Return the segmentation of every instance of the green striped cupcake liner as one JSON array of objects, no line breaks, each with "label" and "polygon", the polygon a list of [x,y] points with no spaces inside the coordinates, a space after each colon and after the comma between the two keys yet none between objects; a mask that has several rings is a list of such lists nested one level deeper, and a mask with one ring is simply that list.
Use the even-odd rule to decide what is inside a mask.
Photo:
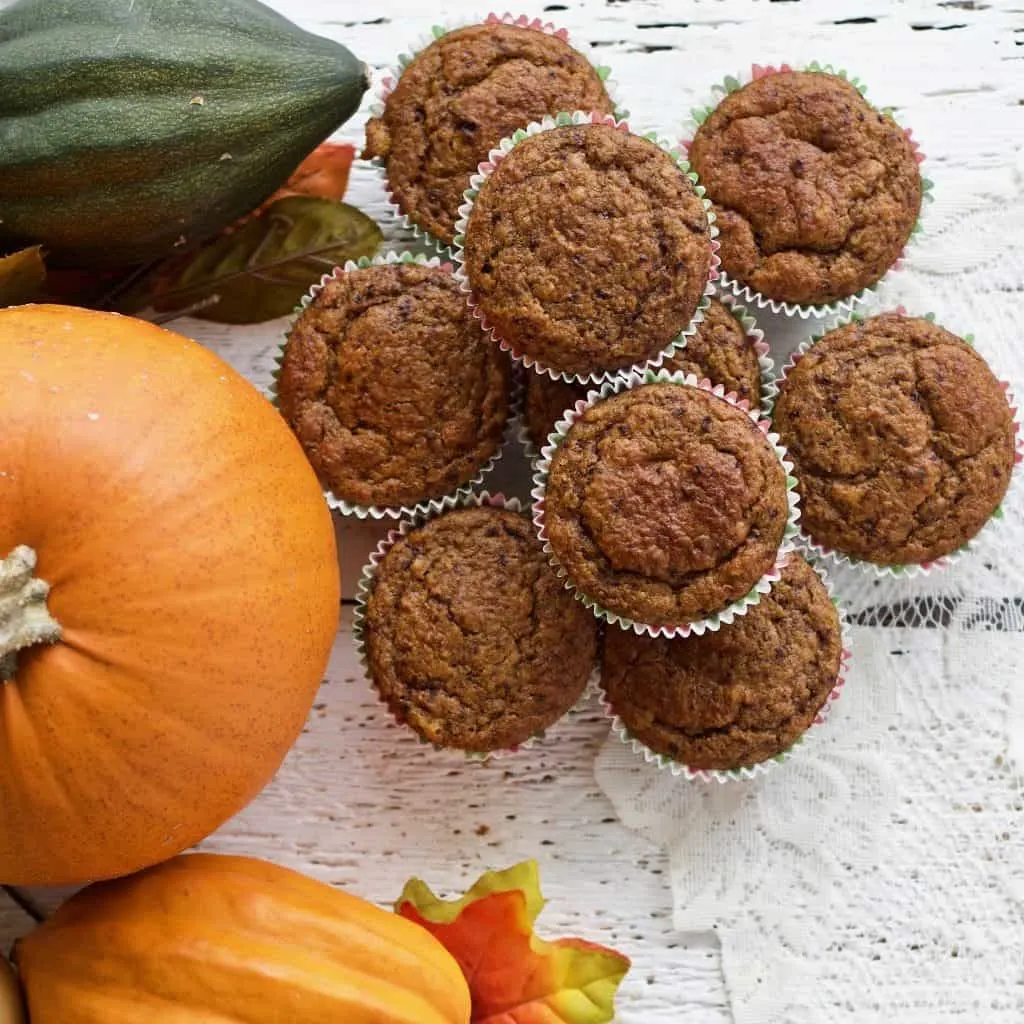
[{"label": "green striped cupcake liner", "polygon": [[[434,744],[414,731],[401,720],[376,688],[367,656],[366,639],[366,609],[379,566],[395,543],[437,516],[451,510],[446,508],[438,511],[420,511],[404,517],[379,543],[361,572],[357,587],[353,623],[353,641],[359,662],[382,702],[398,725],[415,736],[421,745],[428,746],[440,753],[455,756],[460,761],[481,764],[510,757],[532,748],[547,737],[561,722],[590,708],[597,689],[597,670],[595,666],[584,690],[572,708],[557,722],[513,748],[485,751],[465,751]],[[453,508],[465,508],[489,506],[524,514],[528,510],[519,499],[484,490],[478,493],[460,496]]]},{"label": "green striped cupcake liner", "polygon": [[[424,513],[435,514],[453,507],[479,487],[500,460],[506,446],[516,435],[522,389],[517,375],[513,373],[510,396],[510,409],[502,442],[493,454],[471,478],[449,493],[439,497],[425,499],[412,505],[394,506],[363,505],[348,501],[336,495],[329,488],[323,491],[328,506],[345,516],[372,520],[395,519]],[[288,337],[299,318],[328,283],[344,274],[369,267],[409,263],[452,270],[452,264],[437,257],[403,251],[385,253],[372,258],[362,257],[357,261],[348,261],[320,279],[301,300],[290,322],[276,357],[268,398],[278,407],[278,388],[280,371],[288,344]]]},{"label": "green striped cupcake liner", "polygon": [[[976,534],[956,550],[933,560],[919,563],[884,565],[873,563],[829,547],[815,540],[808,531],[805,520],[801,522],[800,546],[817,558],[824,560],[835,566],[848,566],[879,579],[901,579],[923,577],[949,568],[970,552],[980,537],[989,532],[1004,518],[1005,496],[1003,501]],[[811,348],[832,331],[870,318],[862,313],[855,312],[835,319],[796,348],[783,367],[778,380],[778,392],[784,389],[787,377]],[[1000,379],[999,383],[1005,394],[1013,418],[1015,434],[1015,451],[1014,466],[1007,492],[1017,483],[1020,473],[1017,468],[1024,459],[1024,436],[1019,409],[1009,382]],[[926,312],[920,318],[937,324],[936,315],[932,312]],[[974,334],[957,335],[974,347]],[[902,316],[910,315],[902,305],[892,311]]]},{"label": "green striped cupcake liner", "polygon": [[[709,783],[747,782],[764,776],[781,764],[798,755],[805,739],[812,730],[826,723],[834,703],[841,697],[852,653],[845,644],[849,635],[848,624],[844,607],[835,594],[830,580],[823,566],[812,560],[810,564],[825,586],[838,616],[842,646],[838,673],[834,684],[811,725],[789,748],[764,761],[729,769],[701,769],[693,768],[668,756],[653,750],[633,735],[614,707],[600,683],[600,669],[597,674],[600,705],[611,722],[612,732],[644,762],[684,780]],[[672,643],[687,643],[687,638],[676,638]]]},{"label": "green striped cupcake liner", "polygon": [[[539,18],[520,15],[489,13],[478,17],[458,18],[447,18],[416,38],[406,51],[399,55],[395,64],[386,69],[378,81],[375,98],[370,108],[372,116],[382,117],[389,98],[407,67],[428,47],[451,32],[475,25],[506,25],[541,32],[573,45],[567,31]],[[370,163],[375,167],[385,189],[391,217],[431,252],[450,257],[451,247],[418,224],[411,213],[404,212],[389,183],[386,159],[374,158]],[[602,81],[617,117],[622,118],[628,117],[628,111],[621,106],[618,84],[612,76],[610,67],[603,65],[593,65],[595,72]]]},{"label": "green striped cupcake liner", "polygon": [[704,318],[719,275],[719,245],[714,213],[696,174],[678,150],[654,132],[641,133],[641,137],[655,144],[671,157],[692,184],[704,207],[708,222],[711,253],[708,277],[701,299],[688,326],[674,338],[654,357],[634,366],[585,374],[569,373],[547,365],[517,348],[514,341],[501,335],[486,318],[474,293],[465,268],[465,238],[476,199],[487,179],[501,162],[518,146],[541,133],[575,125],[603,125],[628,134],[635,134],[627,122],[614,116],[577,110],[546,117],[528,125],[502,140],[470,180],[457,224],[453,254],[456,275],[474,314],[499,346],[518,364],[556,380],[593,385],[615,379],[632,370],[660,368],[666,359],[679,352]]},{"label": "green striped cupcake liner", "polygon": [[[788,556],[795,549],[799,533],[799,501],[792,464],[777,435],[771,432],[769,421],[728,396],[721,385],[714,386],[692,374],[672,373],[666,370],[636,370],[628,375],[606,382],[577,403],[556,426],[543,449],[535,470],[532,494],[534,523],[552,565],[566,587],[601,620],[643,635],[669,638],[703,634],[729,625],[760,602],[778,579]],[[578,588],[555,554],[547,534],[545,517],[546,491],[554,455],[564,442],[574,423],[591,407],[615,394],[656,383],[668,383],[702,389],[745,413],[763,434],[785,471],[788,516],[781,542],[773,565],[746,594],[705,618],[676,624],[655,626],[640,622],[604,606]]]},{"label": "green striped cupcake liner", "polygon": [[[682,146],[688,151],[697,130],[713,112],[722,98],[741,89],[753,81],[773,74],[797,71],[834,75],[851,84],[866,99],[867,88],[864,83],[841,68],[813,61],[804,66],[791,66],[783,63],[780,67],[752,65],[749,71],[737,76],[727,76],[711,89],[710,95],[704,103],[692,109],[684,126]],[[723,270],[721,274],[723,287],[730,289],[739,300],[762,309],[770,309],[773,313],[803,319],[846,315],[867,301],[877,289],[886,275],[853,295],[830,303],[817,305],[803,305],[770,298],[734,278]],[[889,271],[900,269],[908,251],[920,239],[925,205],[933,200],[933,181],[922,175],[922,201],[918,217],[903,251]],[[900,122],[893,108],[883,107],[878,110],[894,119],[903,129],[919,166],[925,158],[910,129]]]}]

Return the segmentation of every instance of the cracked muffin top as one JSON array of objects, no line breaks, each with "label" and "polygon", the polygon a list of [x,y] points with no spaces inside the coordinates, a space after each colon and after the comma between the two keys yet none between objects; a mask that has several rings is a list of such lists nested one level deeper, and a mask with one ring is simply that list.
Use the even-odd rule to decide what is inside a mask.
[{"label": "cracked muffin top", "polygon": [[389,187],[403,213],[442,242],[453,244],[458,211],[470,178],[501,140],[526,124],[563,111],[585,110],[611,114],[613,105],[595,68],[563,39],[532,29],[501,24],[480,24],[448,32],[417,55],[402,72],[392,93],[386,100],[383,115],[368,120],[364,158],[381,158],[386,164]]},{"label": "cracked muffin top", "polygon": [[508,510],[484,507],[453,510],[433,519],[396,541],[378,566],[366,606],[364,642],[372,682],[397,718],[433,744],[477,753],[512,748],[552,725],[581,698],[596,659],[598,622],[556,577],[526,515]]},{"label": "cracked muffin top", "polygon": [[1005,391],[981,356],[966,342],[928,320],[888,313],[832,330],[812,346],[786,376],[774,414],[774,426],[793,461],[801,498],[802,526],[815,542],[867,561],[891,565],[927,562],[956,550],[973,537],[999,505],[1007,489],[1014,462],[1015,428]]},{"label": "cracked muffin top", "polygon": [[694,769],[727,770],[764,761],[788,750],[812,723],[837,682],[841,661],[841,637],[839,616],[821,579],[801,557],[792,554],[770,593],[733,624],[715,632],[675,639],[653,638],[614,628],[606,631],[601,678],[609,702],[631,735],[655,752]]},{"label": "cracked muffin top", "polygon": [[479,306],[497,332],[517,352],[555,371],[585,377],[644,363],[662,352],[689,326],[707,284],[711,260],[710,220],[692,182],[669,154],[647,139],[604,124],[565,126],[531,136],[514,147],[483,183],[469,217],[464,246],[465,271]]},{"label": "cracked muffin top", "polygon": [[[757,351],[740,322],[725,304],[716,298],[712,298],[704,319],[698,326],[695,334],[687,338],[686,347],[675,355],[664,360],[663,368],[672,372],[693,373],[725,387],[726,391],[748,401],[752,409],[757,409],[760,401],[761,372]],[[585,385],[556,381],[545,375],[533,373],[527,378],[524,414],[524,420],[528,436],[538,450],[542,447],[565,411],[587,395],[589,388]]]},{"label": "cracked muffin top", "polygon": [[298,318],[289,335],[278,381],[278,407],[297,436],[321,482],[336,498],[363,506],[397,507],[445,496],[473,478],[500,448],[509,411],[511,373],[508,358],[482,332],[449,268],[401,263],[353,270],[330,280]]},{"label": "cracked muffin top", "polygon": [[605,609],[642,625],[675,627],[706,618],[747,594],[773,566],[786,529],[788,510],[786,473],[769,441],[746,413],[703,389],[679,383],[651,383],[620,392],[583,411],[553,455],[545,498],[545,526],[553,553],[575,586]]},{"label": "cracked muffin top", "polygon": [[922,180],[912,147],[902,128],[887,114],[872,107],[851,84],[837,76],[821,72],[782,72],[766,75],[725,96],[696,132],[688,155],[716,212],[722,265],[725,272],[769,298],[799,304],[823,304],[850,296],[877,282],[898,259],[918,219],[922,198]]}]

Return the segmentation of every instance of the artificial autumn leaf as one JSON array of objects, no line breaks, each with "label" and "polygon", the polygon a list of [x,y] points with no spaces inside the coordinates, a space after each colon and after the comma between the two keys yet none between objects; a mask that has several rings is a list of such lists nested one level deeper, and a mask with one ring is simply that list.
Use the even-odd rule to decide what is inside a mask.
[{"label": "artificial autumn leaf", "polygon": [[47,273],[40,246],[33,246],[0,258],[0,307],[20,304],[34,300],[46,279]]},{"label": "artificial autumn leaf", "polygon": [[291,313],[302,297],[319,278],[347,261],[373,255],[384,238],[375,221],[351,206],[319,197],[291,196],[277,200],[268,209],[228,234],[220,235],[193,252],[163,264],[124,300],[124,308],[136,311],[150,304],[158,313],[187,314],[222,323],[244,324],[261,322]]},{"label": "artificial autumn leaf", "polygon": [[264,210],[278,199],[293,195],[308,195],[341,201],[346,193],[351,168],[355,155],[355,147],[348,143],[322,143],[309,155],[292,174],[281,188],[258,209]]},{"label": "artificial autumn leaf", "polygon": [[466,974],[472,998],[472,1024],[606,1024],[614,1019],[614,996],[630,965],[629,959],[612,950],[579,939],[543,940],[533,934],[533,925],[545,902],[540,892],[537,862],[528,861],[502,872],[484,874],[461,900],[441,901],[424,882],[414,878],[406,885],[395,912],[429,930],[448,950]]}]

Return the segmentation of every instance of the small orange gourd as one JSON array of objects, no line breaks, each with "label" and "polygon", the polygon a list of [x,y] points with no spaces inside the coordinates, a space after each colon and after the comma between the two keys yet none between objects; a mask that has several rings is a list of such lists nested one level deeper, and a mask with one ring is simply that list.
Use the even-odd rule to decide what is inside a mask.
[{"label": "small orange gourd", "polygon": [[94,885],[82,891],[17,946],[16,953],[32,1024],[203,1024],[237,1021],[252,1024],[469,1024],[469,988],[456,961],[427,930],[356,897],[270,863],[243,857],[196,854],[181,856],[133,877]]},{"label": "small orange gourd", "polygon": [[297,440],[267,399],[222,360],[192,340],[132,318],[59,306],[24,306],[0,310],[0,884],[69,884],[125,874],[182,852],[243,807],[270,779],[305,722],[334,641],[339,613],[339,575],[333,525],[318,484]]},{"label": "small orange gourd", "polygon": [[0,956],[0,1024],[24,1024],[24,1017],[22,1003],[17,980],[10,966],[1,954]]}]

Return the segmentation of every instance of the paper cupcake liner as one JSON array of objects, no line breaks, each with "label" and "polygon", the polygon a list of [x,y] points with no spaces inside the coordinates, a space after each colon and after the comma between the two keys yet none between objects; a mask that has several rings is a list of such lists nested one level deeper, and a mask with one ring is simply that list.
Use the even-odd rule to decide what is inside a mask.
[{"label": "paper cupcake liner", "polygon": [[[851,656],[850,650],[844,645],[841,650],[838,674],[832,689],[811,724],[790,747],[765,761],[732,769],[694,769],[665,755],[657,753],[631,734],[628,728],[615,711],[600,682],[600,669],[598,673],[599,699],[605,714],[611,721],[613,733],[647,763],[688,781],[727,783],[749,781],[765,775],[797,754],[806,737],[812,729],[824,723],[830,714],[833,705],[839,698],[846,683],[846,674]],[[849,636],[845,609],[834,593],[831,582],[823,567],[811,561],[810,565],[822,580],[838,613],[841,639]]]},{"label": "paper cupcake liner", "polygon": [[656,144],[673,159],[691,182],[702,201],[708,218],[711,243],[711,263],[703,295],[689,325],[656,356],[633,366],[587,374],[573,374],[559,371],[524,353],[518,351],[513,344],[499,334],[483,313],[470,285],[464,263],[464,240],[470,216],[477,196],[485,181],[512,150],[527,139],[544,132],[572,125],[604,125],[632,135],[628,122],[609,115],[582,111],[566,112],[531,123],[500,142],[479,167],[464,195],[466,200],[459,211],[453,256],[456,265],[455,274],[467,296],[470,306],[484,328],[505,351],[519,364],[557,380],[593,385],[614,379],[635,369],[658,369],[664,360],[685,347],[687,337],[693,334],[704,317],[719,274],[718,231],[710,201],[705,198],[703,187],[685,159],[670,144],[653,133],[645,133],[640,136]]},{"label": "paper cupcake liner", "polygon": [[[364,506],[341,499],[328,489],[323,491],[328,506],[344,515],[364,519],[394,519],[425,513],[436,514],[455,505],[479,486],[500,460],[507,444],[517,436],[516,427],[519,420],[523,386],[514,372],[511,381],[509,414],[501,442],[494,453],[480,468],[472,478],[442,497],[426,499],[413,505],[397,506]],[[325,286],[334,279],[353,270],[374,266],[414,263],[425,266],[452,269],[452,264],[435,257],[403,251],[385,253],[372,258],[362,257],[357,261],[348,261],[320,279],[302,299],[296,309],[277,353],[268,396],[274,405],[278,406],[278,381],[290,333],[300,316]]]},{"label": "paper cupcake liner", "polygon": [[[396,64],[388,68],[379,79],[370,111],[373,116],[383,116],[386,104],[400,77],[410,63],[424,50],[439,39],[453,31],[473,25],[507,25],[539,31],[573,45],[567,30],[533,16],[489,13],[482,16],[465,18],[447,17],[416,38],[406,51],[398,56]],[[441,255],[448,256],[452,248],[418,225],[409,215],[402,212],[399,202],[391,189],[387,173],[386,161],[376,158],[369,162],[374,166],[385,189],[389,211],[393,220],[412,233],[414,237],[429,249]],[[601,79],[618,118],[626,118],[630,113],[621,106],[618,83],[611,77],[611,68],[605,65],[592,64],[597,75]],[[585,57],[581,49],[576,50]]]},{"label": "paper cupcake liner", "polygon": [[[842,552],[815,541],[801,523],[800,545],[814,556],[836,566],[849,566],[880,579],[901,579],[925,576],[947,569],[970,551],[980,537],[992,529],[994,523],[1003,518],[1005,495],[1003,500],[979,531],[963,545],[951,553],[927,562],[889,565],[879,565]],[[802,343],[794,350],[783,367],[778,379],[778,388],[782,389],[789,374],[810,348],[831,331],[868,318],[864,313],[857,312],[836,319]],[[1014,470],[1006,494],[1015,485],[1020,474],[1015,468],[1024,460],[1024,437],[1019,409],[1009,383],[1000,379],[1000,384],[1006,395],[1014,422],[1015,442]],[[920,317],[936,324],[935,313],[922,313]],[[974,334],[957,335],[974,347]],[[902,316],[910,315],[902,305],[893,311]]]},{"label": "paper cupcake liner", "polygon": [[[753,411],[766,418],[770,413],[777,395],[776,370],[764,332],[758,325],[753,315],[730,294],[722,294],[714,296],[724,304],[743,329],[748,341],[757,354],[760,373],[759,404]],[[526,457],[534,467],[542,454],[531,438],[526,424],[525,413],[526,392],[523,388],[523,409],[517,424],[516,435]]]},{"label": "paper cupcake liner", "polygon": [[[383,705],[397,725],[416,737],[422,745],[429,746],[439,753],[451,755],[461,762],[484,763],[509,757],[531,748],[546,737],[567,718],[586,710],[597,691],[597,667],[593,670],[584,690],[575,704],[555,723],[513,748],[484,752],[464,751],[431,743],[398,718],[376,688],[367,659],[365,636],[366,608],[377,570],[387,553],[398,540],[448,509],[417,512],[403,518],[379,543],[362,570],[357,587],[353,623],[353,641],[359,662]],[[484,490],[479,493],[461,496],[453,507],[465,508],[489,506],[522,513],[526,509],[520,500]]]},{"label": "paper cupcake liner", "polygon": [[[789,555],[795,549],[799,531],[799,502],[792,464],[778,438],[770,429],[770,422],[749,409],[749,403],[725,392],[723,385],[713,386],[708,379],[698,379],[694,374],[670,373],[666,370],[637,370],[626,376],[604,383],[598,391],[589,391],[586,399],[578,402],[557,425],[542,453],[535,470],[532,494],[534,523],[552,565],[568,590],[600,619],[641,635],[670,638],[714,632],[745,614],[767,594],[778,579]],[[558,561],[547,535],[545,517],[546,491],[553,456],[564,441],[571,427],[587,409],[614,394],[640,386],[663,382],[699,388],[728,402],[748,415],[761,431],[784,468],[789,512],[782,540],[772,567],[747,593],[713,614],[696,621],[675,626],[652,626],[609,610],[578,588]]]},{"label": "paper cupcake liner", "polygon": [[[731,290],[740,300],[775,313],[803,319],[845,315],[867,301],[891,271],[900,269],[908,251],[921,235],[925,203],[932,201],[933,182],[922,175],[922,200],[918,218],[902,253],[882,278],[851,296],[825,304],[815,305],[803,305],[770,298],[737,280],[723,270],[721,274],[722,286]],[[805,66],[783,64],[778,67],[754,65],[739,76],[728,76],[712,88],[706,102],[693,108],[684,126],[682,147],[688,152],[695,133],[725,96],[762,77],[781,72],[803,71],[833,74],[848,82],[866,99],[867,88],[859,79],[848,74],[844,69],[813,61]],[[892,118],[902,127],[919,166],[925,158],[912,134],[911,129],[903,125],[897,117],[893,108],[877,108]]]}]

